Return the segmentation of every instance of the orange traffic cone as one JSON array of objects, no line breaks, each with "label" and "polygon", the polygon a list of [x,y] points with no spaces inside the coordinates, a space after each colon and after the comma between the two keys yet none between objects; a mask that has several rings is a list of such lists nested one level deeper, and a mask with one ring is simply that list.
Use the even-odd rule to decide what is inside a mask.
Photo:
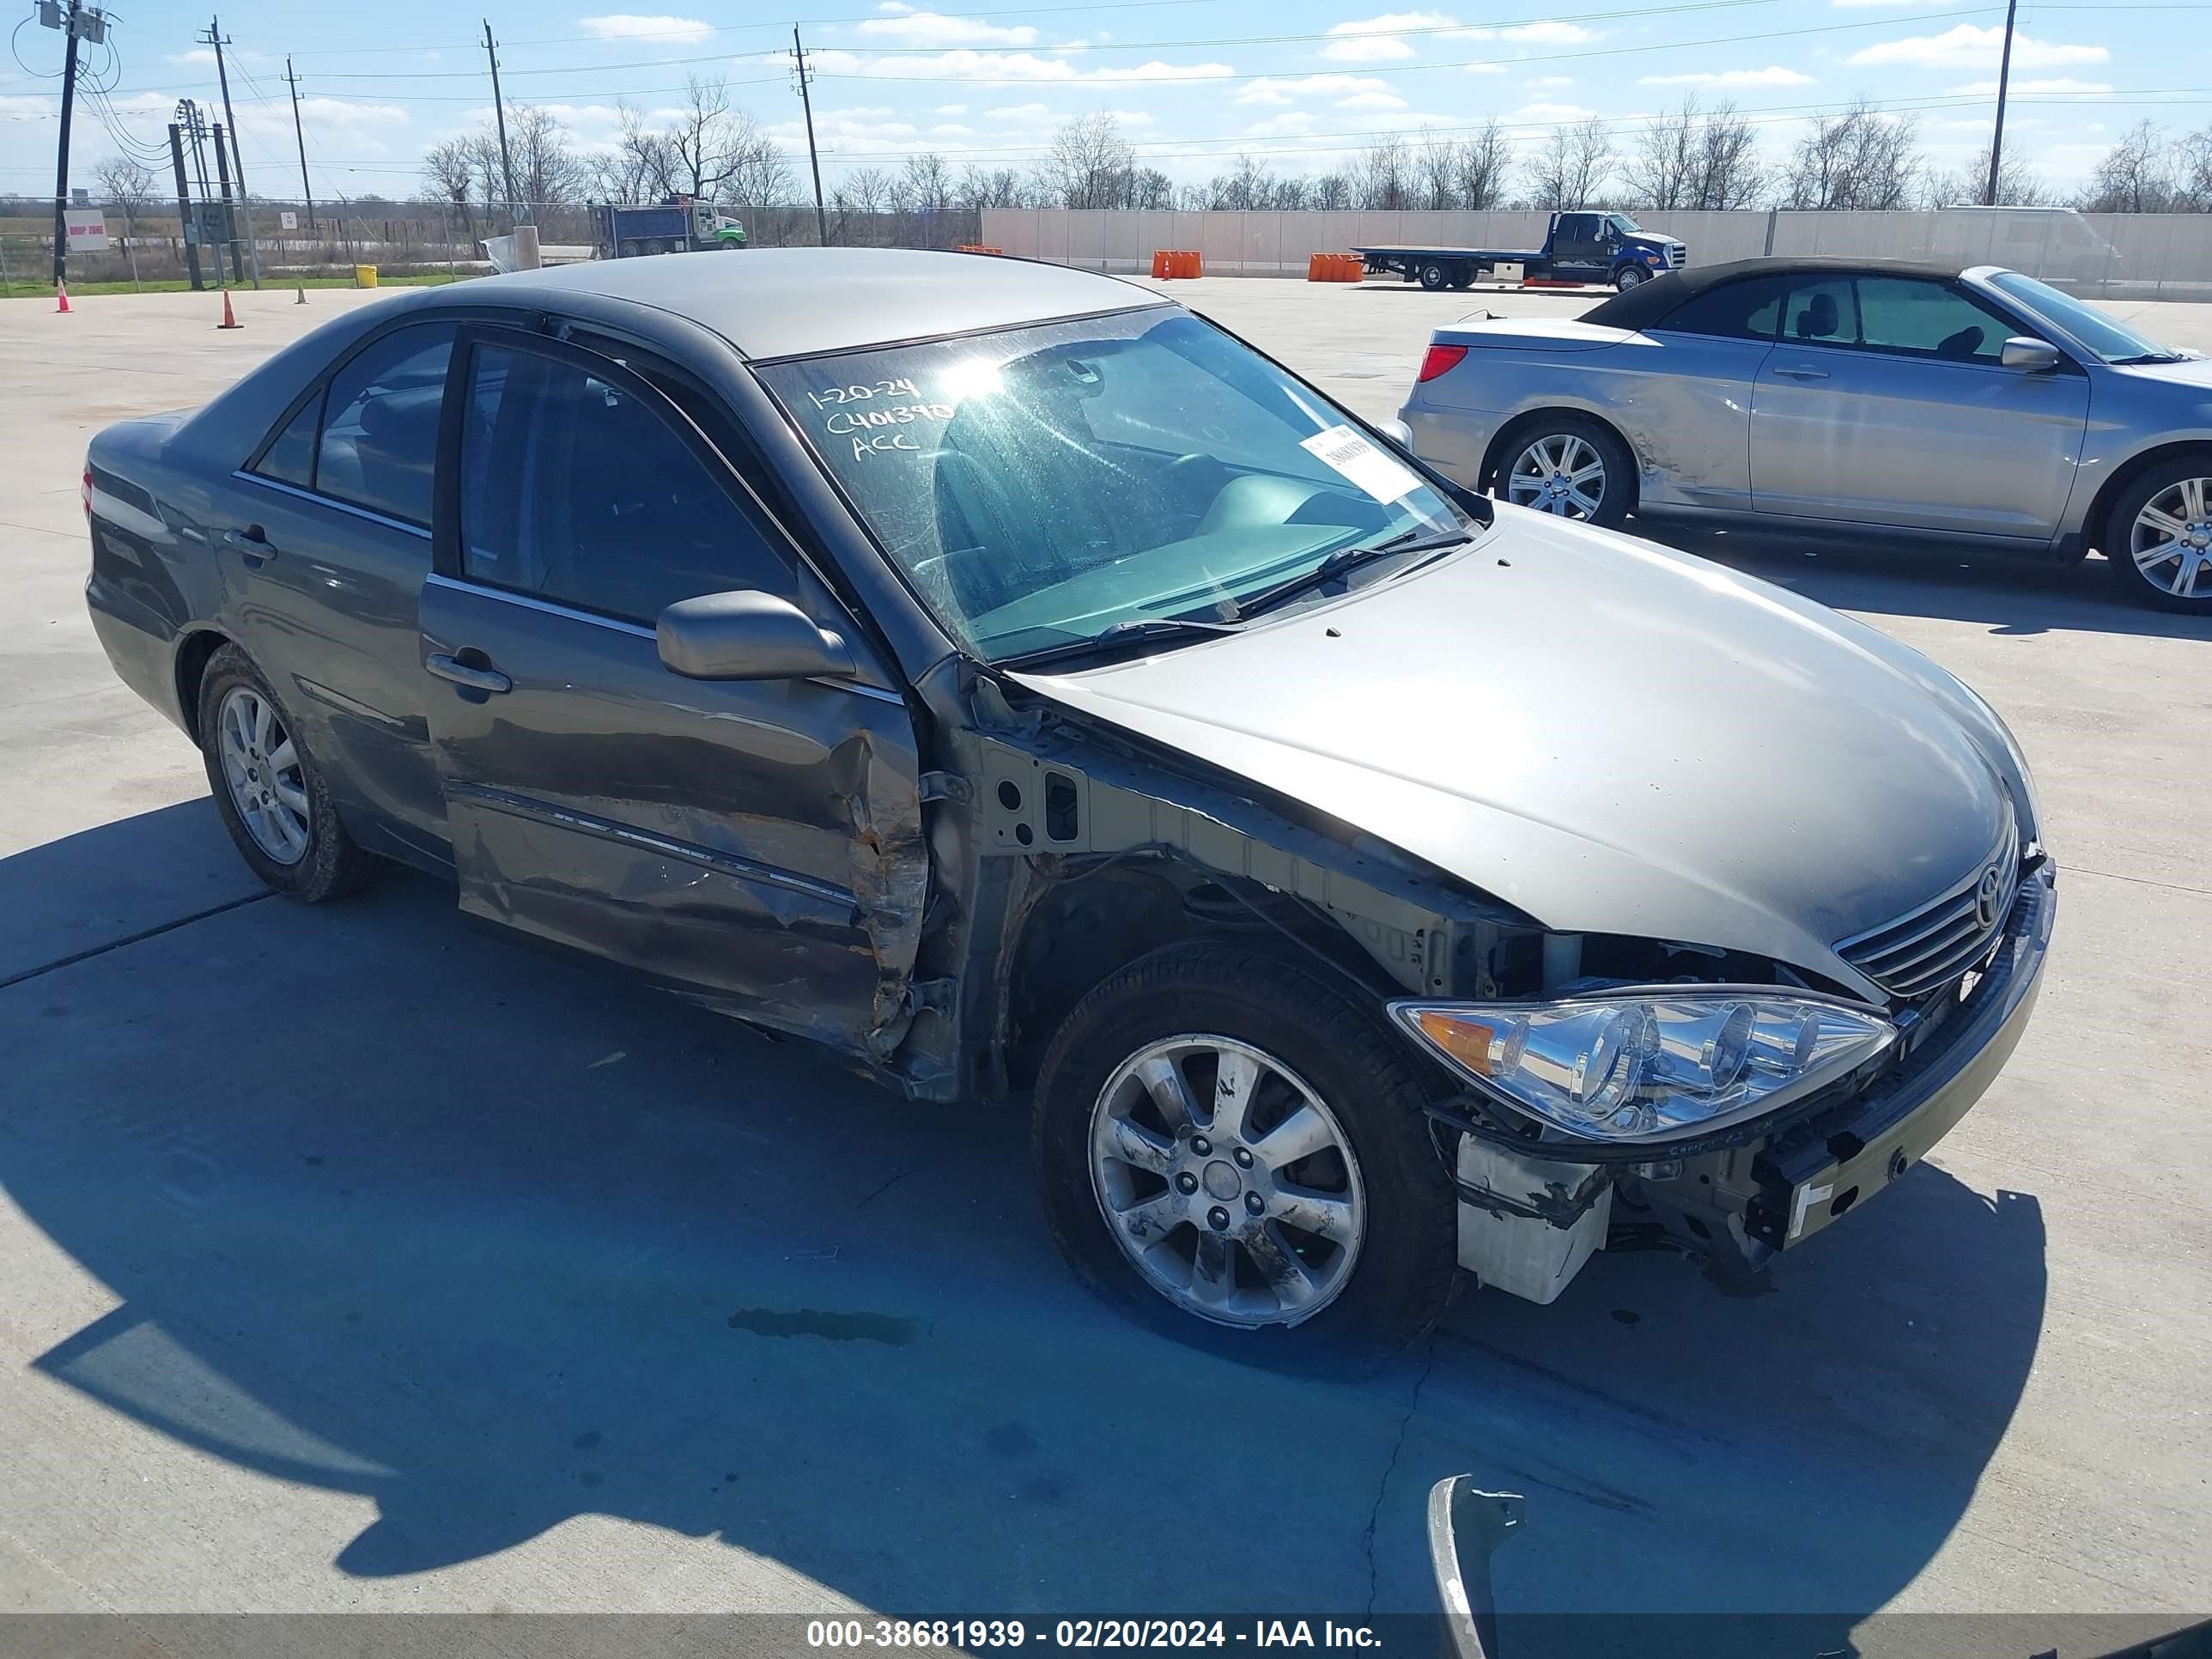
[{"label": "orange traffic cone", "polygon": [[218,325],[219,330],[238,329],[243,326],[235,319],[229,295],[227,288],[222,290],[223,311],[222,322]]},{"label": "orange traffic cone", "polygon": [[58,314],[69,314],[72,309],[67,295],[65,283],[57,282],[58,302]]}]

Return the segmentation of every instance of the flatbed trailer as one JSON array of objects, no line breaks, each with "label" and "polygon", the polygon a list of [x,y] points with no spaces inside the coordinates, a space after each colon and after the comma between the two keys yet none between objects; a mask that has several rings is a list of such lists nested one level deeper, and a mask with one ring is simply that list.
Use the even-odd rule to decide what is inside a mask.
[{"label": "flatbed trailer", "polygon": [[1482,279],[1559,285],[1601,284],[1623,289],[1687,264],[1687,248],[1680,240],[1644,231],[1632,220],[1619,213],[1571,212],[1553,214],[1544,246],[1536,249],[1492,249],[1407,245],[1373,245],[1352,248],[1368,274],[1396,274],[1428,289],[1464,289]]}]

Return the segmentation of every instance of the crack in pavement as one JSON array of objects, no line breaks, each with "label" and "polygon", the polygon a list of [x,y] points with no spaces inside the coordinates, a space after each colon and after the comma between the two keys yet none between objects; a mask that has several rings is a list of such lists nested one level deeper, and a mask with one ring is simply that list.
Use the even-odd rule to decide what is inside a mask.
[{"label": "crack in pavement", "polygon": [[195,923],[276,896],[273,890],[266,890],[226,902],[17,973],[0,980],[0,991],[26,981],[161,935]]},{"label": "crack in pavement", "polygon": [[1406,1411],[1400,1420],[1397,1436],[1378,1484],[1371,1512],[1360,1540],[1367,1566],[1369,1583],[1364,1616],[1371,1619],[1379,1591],[1379,1574],[1376,1556],[1376,1531],[1389,1486],[1401,1456],[1410,1424],[1419,1411],[1421,1395],[1433,1370],[1437,1352],[1437,1333],[1433,1328],[1428,1334],[1426,1352],[1420,1372],[1415,1379]]}]

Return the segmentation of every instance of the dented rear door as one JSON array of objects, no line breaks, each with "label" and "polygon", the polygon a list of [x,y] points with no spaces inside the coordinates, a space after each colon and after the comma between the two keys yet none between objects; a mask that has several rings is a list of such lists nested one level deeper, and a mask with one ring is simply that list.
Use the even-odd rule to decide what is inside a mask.
[{"label": "dented rear door", "polygon": [[[473,343],[466,412],[449,430],[458,471],[441,511],[441,566],[422,593],[422,656],[464,910],[559,945],[611,958],[729,1010],[882,1061],[904,1033],[906,995],[927,881],[911,717],[855,629],[720,454],[650,386],[586,353],[485,337]],[[863,665],[856,681],[697,682],[661,665],[650,617],[677,598],[744,586],[777,591],[851,641]]]}]

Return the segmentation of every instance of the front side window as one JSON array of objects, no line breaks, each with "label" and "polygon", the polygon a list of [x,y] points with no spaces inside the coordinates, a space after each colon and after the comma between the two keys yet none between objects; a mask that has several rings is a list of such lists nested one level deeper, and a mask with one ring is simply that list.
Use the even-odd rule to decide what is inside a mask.
[{"label": "front side window", "polygon": [[654,395],[626,380],[533,351],[484,344],[473,352],[461,441],[459,502],[463,574],[471,580],[647,625],[676,600],[735,589],[760,588],[788,597],[793,576],[713,468],[680,434]]},{"label": "front side window", "polygon": [[1115,625],[1170,619],[1236,623],[1261,592],[1318,573],[1323,561],[1350,550],[1463,541],[1479,523],[1320,396],[1209,325],[1177,309],[1149,309],[763,367],[762,376],[883,546],[951,634],[977,655],[994,660],[1097,638]]},{"label": "front side window", "polygon": [[2014,331],[2010,325],[1996,313],[1941,283],[1909,278],[1863,277],[1856,280],[1863,344],[1871,349],[1952,362],[1993,364],[2000,362],[2003,341]]}]

